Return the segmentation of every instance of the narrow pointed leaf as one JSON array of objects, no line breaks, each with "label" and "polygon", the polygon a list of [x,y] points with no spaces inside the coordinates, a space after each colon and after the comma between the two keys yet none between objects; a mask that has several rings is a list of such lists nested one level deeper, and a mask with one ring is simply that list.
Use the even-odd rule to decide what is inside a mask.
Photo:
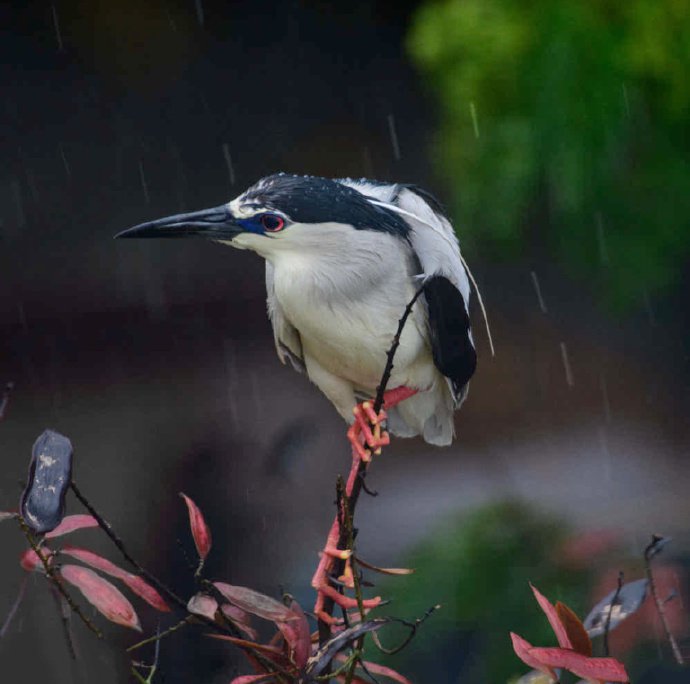
[{"label": "narrow pointed leaf", "polygon": [[308,659],[311,654],[311,635],[307,618],[299,605],[296,601],[292,601],[289,609],[295,615],[296,619],[286,622],[276,622],[277,626],[284,637],[288,645],[290,658],[299,669],[303,668],[306,664]]},{"label": "narrow pointed leaf", "polygon": [[296,615],[286,606],[270,597],[248,588],[219,582],[214,582],[214,586],[232,604],[253,615],[275,622],[286,622],[298,619]]},{"label": "narrow pointed leaf", "polygon": [[215,616],[218,609],[218,603],[214,598],[206,594],[200,593],[196,593],[189,601],[187,605],[187,609],[190,613],[203,616],[211,620],[215,620]]},{"label": "narrow pointed leaf", "polygon": [[80,529],[98,527],[98,522],[92,515],[77,514],[65,516],[60,524],[45,535],[45,539],[55,538]]},{"label": "narrow pointed leaf", "polygon": [[518,658],[530,667],[544,673],[551,678],[551,681],[557,681],[557,677],[553,668],[547,665],[531,653],[535,649],[531,644],[517,634],[511,632],[510,635],[514,651]]},{"label": "narrow pointed leaf", "polygon": [[287,669],[291,669],[291,664],[285,655],[282,649],[275,647],[222,634],[207,634],[208,637],[229,642],[245,650],[245,655],[249,658],[252,663],[257,665],[257,669],[266,669],[259,665],[257,661],[253,658],[252,651],[257,651],[280,668]]},{"label": "narrow pointed leaf", "polygon": [[258,634],[251,624],[251,615],[245,611],[229,603],[223,603],[220,608],[221,611],[226,618],[250,639],[256,641],[258,638]]},{"label": "narrow pointed leaf", "polygon": [[275,676],[272,674],[261,674],[257,675],[244,675],[237,677],[232,680],[230,684],[254,684],[267,683],[275,680]]},{"label": "narrow pointed leaf", "polygon": [[66,546],[61,549],[61,553],[72,556],[86,564],[122,581],[136,594],[150,605],[161,612],[170,612],[170,608],[157,591],[142,578],[124,570],[110,561],[91,551],[82,548]]},{"label": "narrow pointed leaf", "polygon": [[132,605],[117,588],[88,568],[69,564],[61,567],[60,573],[65,580],[79,589],[88,602],[109,620],[120,625],[141,631],[139,619]]},{"label": "narrow pointed leaf", "polygon": [[575,613],[566,605],[558,601],[555,606],[559,619],[567,633],[573,649],[577,652],[588,657],[592,656],[592,646],[591,641],[583,624]]},{"label": "narrow pointed leaf", "polygon": [[[397,682],[400,684],[412,684],[411,681],[399,673],[392,669],[382,665],[368,661],[364,661],[364,664],[369,672],[373,674],[382,676]],[[344,654],[340,654],[334,659],[343,662],[347,660],[347,656]]]},{"label": "narrow pointed leaf", "polygon": [[[33,549],[27,549],[20,555],[20,566],[25,570],[29,572],[34,571],[44,571],[44,566],[42,561]],[[49,553],[49,549],[45,549],[45,553]]]},{"label": "narrow pointed leaf", "polygon": [[12,512],[4,511],[0,511],[0,522],[4,521],[5,520],[12,519],[17,517],[17,514]]},{"label": "narrow pointed leaf", "polygon": [[538,603],[545,614],[557,638],[559,646],[563,648],[572,648],[571,642],[566,630],[561,621],[556,609],[544,595],[530,583],[530,586]]},{"label": "narrow pointed leaf", "polygon": [[409,568],[387,568],[379,567],[357,558],[356,561],[360,566],[385,575],[391,575],[398,576],[414,574],[416,570]]},{"label": "narrow pointed leaf", "polygon": [[180,495],[184,500],[187,506],[188,510],[190,526],[195,545],[200,559],[205,560],[211,548],[212,541],[210,531],[200,510],[191,498],[181,492]]},{"label": "narrow pointed leaf", "polygon": [[611,614],[609,631],[615,629],[619,624],[637,611],[647,597],[648,582],[647,578],[623,584],[612,608],[611,604],[616,594],[616,590],[612,591],[596,604],[584,621],[584,626],[591,638],[604,633],[609,613]]},{"label": "narrow pointed leaf", "polygon": [[629,681],[624,665],[614,658],[588,658],[570,649],[558,648],[532,648],[529,653],[538,661],[552,668],[563,668],[584,679],[599,682],[611,682],[616,683]]},{"label": "narrow pointed leaf", "polygon": [[45,430],[38,438],[33,446],[27,484],[22,494],[20,504],[20,512],[26,523],[34,532],[42,534],[55,529],[64,518],[65,498],[71,481],[72,459],[72,445],[68,438],[51,430]]}]

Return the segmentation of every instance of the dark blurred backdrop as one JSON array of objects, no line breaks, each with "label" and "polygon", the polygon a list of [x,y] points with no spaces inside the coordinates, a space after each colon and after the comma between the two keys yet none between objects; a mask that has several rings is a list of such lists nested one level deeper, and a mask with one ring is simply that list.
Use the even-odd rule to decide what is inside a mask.
[{"label": "dark blurred backdrop", "polygon": [[[349,467],[343,423],[317,390],[276,360],[264,303],[263,265],[255,256],[200,242],[112,242],[114,233],[147,219],[223,203],[262,176],[277,170],[333,176],[351,175],[413,182],[431,189],[453,210],[461,242],[484,294],[497,351],[492,359],[478,310],[473,314],[481,361],[451,449],[437,450],[415,441],[396,441],[370,474],[382,496],[362,503],[360,546],[373,563],[394,564],[452,516],[506,498],[521,500],[579,532],[605,527],[616,532],[620,557],[638,554],[652,532],[674,533],[677,552],[688,551],[688,282],[688,42],[686,3],[637,1],[625,12],[605,3],[531,3],[528,9],[516,2],[379,3],[158,1],[5,3],[0,10],[0,381],[16,383],[0,432],[0,509],[15,507],[32,443],[46,426],[68,434],[76,448],[75,479],[146,563],[185,593],[192,587],[176,537],[189,547],[180,489],[196,499],[215,532],[209,575],[275,593],[283,587],[310,605],[308,582],[331,517],[335,475]],[[26,682],[126,681],[126,662],[76,627],[83,661],[70,664],[50,596],[42,582],[34,582],[0,648],[0,670]],[[162,645],[162,682],[228,682],[234,670],[226,646],[180,633]],[[462,643],[481,659],[482,640],[461,641],[462,634],[482,635],[482,616],[444,621],[443,647],[419,682],[484,682],[488,675],[457,653]],[[24,543],[6,522],[2,531],[0,614],[10,610],[22,573],[15,561]],[[524,670],[503,644],[510,673]],[[428,606],[448,598],[429,595]]]}]

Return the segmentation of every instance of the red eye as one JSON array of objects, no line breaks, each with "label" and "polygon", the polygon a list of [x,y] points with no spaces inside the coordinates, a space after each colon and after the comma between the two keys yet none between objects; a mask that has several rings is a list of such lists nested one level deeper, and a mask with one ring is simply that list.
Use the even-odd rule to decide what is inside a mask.
[{"label": "red eye", "polygon": [[272,214],[264,214],[261,218],[262,225],[266,231],[271,232],[277,232],[283,229],[285,223],[283,218],[279,216]]}]

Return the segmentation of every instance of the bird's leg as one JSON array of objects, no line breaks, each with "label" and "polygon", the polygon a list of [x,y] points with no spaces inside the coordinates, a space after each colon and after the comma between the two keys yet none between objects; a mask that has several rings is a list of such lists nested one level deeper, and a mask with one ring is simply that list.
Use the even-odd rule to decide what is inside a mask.
[{"label": "bird's leg", "polygon": [[[328,535],[325,547],[320,555],[320,560],[310,585],[317,590],[317,600],[313,611],[318,619],[331,625],[339,622],[324,610],[324,601],[328,598],[345,610],[356,608],[357,604],[355,599],[345,596],[330,585],[330,577],[336,560],[344,561],[345,565],[342,575],[336,579],[345,587],[352,588],[354,583],[351,561],[352,549],[338,549],[340,536],[340,511],[338,511]],[[370,463],[372,452],[377,455],[381,453],[381,447],[390,444],[390,437],[387,431],[381,429],[381,425],[386,419],[385,411],[381,410],[377,415],[371,401],[364,401],[353,409],[355,420],[347,434],[352,446],[352,464],[345,488],[345,496],[350,497],[360,473],[361,462]],[[398,387],[384,393],[383,402],[384,408],[391,408],[406,399],[416,394],[417,390],[405,387]],[[375,607],[382,601],[380,597],[362,600],[365,611]]]}]

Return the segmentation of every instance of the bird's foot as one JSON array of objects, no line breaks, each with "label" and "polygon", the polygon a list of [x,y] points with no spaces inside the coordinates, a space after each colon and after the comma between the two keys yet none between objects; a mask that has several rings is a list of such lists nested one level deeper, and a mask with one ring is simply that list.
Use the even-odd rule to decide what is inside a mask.
[{"label": "bird's foot", "polygon": [[365,462],[371,461],[372,453],[377,455],[381,453],[381,447],[390,444],[390,437],[387,431],[381,428],[387,417],[383,409],[377,414],[373,408],[372,402],[365,401],[354,407],[353,412],[355,419],[353,425],[349,428],[347,435],[353,449],[353,453]]}]

